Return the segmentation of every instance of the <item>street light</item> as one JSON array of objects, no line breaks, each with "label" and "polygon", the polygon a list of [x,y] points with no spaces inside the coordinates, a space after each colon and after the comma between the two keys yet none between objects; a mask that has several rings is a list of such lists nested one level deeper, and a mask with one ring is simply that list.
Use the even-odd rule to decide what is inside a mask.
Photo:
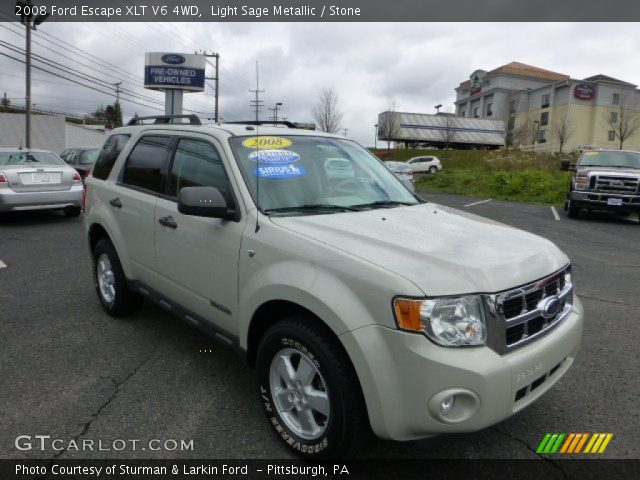
[{"label": "street light", "polygon": [[282,102],[278,102],[275,104],[274,113],[274,121],[277,125],[278,118],[277,117],[278,111],[278,107],[282,107],[283,105],[283,103]]},{"label": "street light", "polygon": [[377,145],[378,129],[378,124],[376,124],[374,125],[375,129],[374,144],[374,148],[377,149]]},{"label": "street light", "polygon": [[29,0],[24,1],[18,0],[16,3],[16,9],[22,12],[20,21],[26,28],[26,85],[25,108],[25,144],[27,149],[31,148],[31,30],[34,30],[50,16],[50,13],[34,15],[33,12],[35,10]]},{"label": "street light", "polygon": [[440,109],[441,107],[442,109],[442,104],[439,104],[434,107],[436,110],[436,114],[438,114]]}]

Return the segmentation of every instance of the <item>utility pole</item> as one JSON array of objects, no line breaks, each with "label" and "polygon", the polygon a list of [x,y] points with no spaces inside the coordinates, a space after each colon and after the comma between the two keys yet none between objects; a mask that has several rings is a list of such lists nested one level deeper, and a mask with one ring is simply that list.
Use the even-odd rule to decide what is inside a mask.
[{"label": "utility pole", "polygon": [[278,119],[278,108],[282,106],[284,104],[281,102],[277,102],[274,107],[275,108],[270,108],[269,110],[274,112],[273,120],[277,125]]},{"label": "utility pole", "polygon": [[259,89],[259,76],[258,63],[256,60],[256,90],[248,90],[255,94],[255,100],[251,100],[250,103],[255,112],[255,118],[257,124],[259,121],[259,113],[263,103],[265,103],[259,99],[259,94],[265,91]]},{"label": "utility pole", "polygon": [[25,145],[27,149],[31,148],[31,29],[36,30],[36,27],[45,21],[50,16],[49,12],[42,15],[33,15],[33,7],[30,0],[18,0],[15,7],[19,7],[21,12],[29,12],[21,14],[21,22],[26,28],[26,67],[25,122]]},{"label": "utility pole", "polygon": [[[206,80],[214,80],[215,84],[215,90],[214,119],[215,123],[220,123],[219,108],[219,60],[220,56],[219,53],[208,53],[203,50],[202,53],[205,57],[211,58],[215,58],[215,65],[213,65],[215,69],[215,77],[205,77]],[[212,64],[208,62],[210,65]]]},{"label": "utility pole", "polygon": [[343,135],[346,137],[349,130],[350,129],[344,128],[343,129]]},{"label": "utility pole", "polygon": [[116,117],[114,123],[114,127],[120,126],[121,113],[120,100],[120,86],[122,82],[117,82],[113,84],[116,88],[116,100],[115,113]]}]

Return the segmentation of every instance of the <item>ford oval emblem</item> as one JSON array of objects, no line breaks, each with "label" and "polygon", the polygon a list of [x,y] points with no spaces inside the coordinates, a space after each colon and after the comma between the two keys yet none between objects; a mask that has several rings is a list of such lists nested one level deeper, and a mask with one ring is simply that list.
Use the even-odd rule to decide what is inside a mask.
[{"label": "ford oval emblem", "polygon": [[163,62],[168,64],[177,65],[185,63],[186,60],[184,56],[177,54],[166,54],[161,57],[161,58]]},{"label": "ford oval emblem", "polygon": [[561,308],[561,304],[560,300],[557,296],[553,296],[544,299],[539,302],[537,306],[538,309],[543,318],[547,319],[551,319],[555,317],[559,312]]}]

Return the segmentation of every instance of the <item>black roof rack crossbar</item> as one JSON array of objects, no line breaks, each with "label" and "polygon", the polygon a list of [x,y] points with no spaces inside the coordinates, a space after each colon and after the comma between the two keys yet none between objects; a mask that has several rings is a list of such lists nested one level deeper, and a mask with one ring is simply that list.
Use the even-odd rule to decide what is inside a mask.
[{"label": "black roof rack crossbar", "polygon": [[280,120],[276,121],[258,120],[260,121],[252,120],[246,121],[227,121],[222,123],[227,124],[253,125],[261,126],[262,125],[282,125],[286,126],[290,128],[299,128],[295,123],[288,121],[282,121]]},{"label": "black roof rack crossbar", "polygon": [[135,117],[129,120],[126,126],[140,125],[145,120],[154,120],[154,124],[171,124],[173,119],[185,118],[189,120],[189,125],[202,125],[200,118],[194,114],[189,115],[165,115],[153,116]]}]

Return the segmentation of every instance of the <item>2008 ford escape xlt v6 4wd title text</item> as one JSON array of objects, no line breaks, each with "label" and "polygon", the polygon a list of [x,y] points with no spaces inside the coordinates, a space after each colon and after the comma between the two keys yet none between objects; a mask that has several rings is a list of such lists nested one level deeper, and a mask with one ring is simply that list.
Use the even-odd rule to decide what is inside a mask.
[{"label": "2008 ford escape xlt v6 4wd title text", "polygon": [[103,308],[114,317],[132,313],[146,297],[237,350],[258,373],[257,395],[276,434],[293,452],[306,457],[342,456],[371,430],[386,439],[407,440],[438,434],[475,431],[501,421],[535,401],[563,376],[575,359],[583,327],[583,308],[574,294],[569,260],[557,247],[543,238],[470,214],[423,201],[416,197],[376,158],[355,142],[333,135],[303,130],[247,125],[203,126],[192,116],[188,125],[161,124],[172,120],[161,116],[152,125],[139,118],[109,134],[86,186],[84,218],[94,265],[96,291]]}]

